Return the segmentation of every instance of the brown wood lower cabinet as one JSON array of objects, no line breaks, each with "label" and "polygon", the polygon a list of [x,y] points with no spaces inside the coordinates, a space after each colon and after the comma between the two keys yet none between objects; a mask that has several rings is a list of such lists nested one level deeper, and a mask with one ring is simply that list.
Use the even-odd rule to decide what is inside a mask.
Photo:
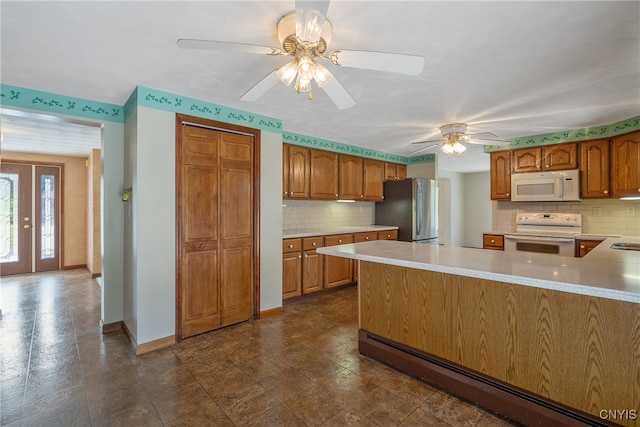
[{"label": "brown wood lower cabinet", "polygon": [[387,240],[397,240],[397,230],[388,230],[386,231],[375,231],[346,234],[283,239],[283,299],[291,298],[357,282],[358,278],[358,262],[345,258],[326,256],[317,253],[316,249],[321,247],[386,239]]},{"label": "brown wood lower cabinet", "polygon": [[311,237],[303,239],[302,277],[302,293],[307,294],[320,291],[323,289],[324,279],[324,256],[316,252],[316,249],[323,246],[324,237]]},{"label": "brown wood lower cabinet", "polygon": [[298,238],[293,239],[283,239],[283,299],[302,295],[302,239]]},{"label": "brown wood lower cabinet", "polygon": [[378,240],[397,240],[398,238],[398,230],[389,230],[387,231],[382,231],[378,232]]},{"label": "brown wood lower cabinet", "polygon": [[575,245],[575,257],[583,257],[586,255],[598,245],[603,241],[601,240],[587,240],[577,239]]},{"label": "brown wood lower cabinet", "polygon": [[499,234],[483,234],[483,249],[498,250],[504,250],[504,236]]},{"label": "brown wood lower cabinet", "polygon": [[[353,282],[353,260],[345,258],[327,256],[325,259],[325,277],[324,284],[325,288],[330,288],[351,283]],[[333,246],[342,244],[353,243],[353,234],[346,234],[342,235],[334,235],[325,237],[325,246]]]}]

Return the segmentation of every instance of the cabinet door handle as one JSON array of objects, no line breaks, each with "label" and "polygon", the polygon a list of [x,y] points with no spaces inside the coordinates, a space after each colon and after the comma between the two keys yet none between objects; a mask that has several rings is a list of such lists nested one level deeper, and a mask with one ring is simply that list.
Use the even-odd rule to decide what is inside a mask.
[{"label": "cabinet door handle", "polygon": [[307,258],[308,258],[308,255],[306,253],[304,257]]},{"label": "cabinet door handle", "polygon": [[368,235],[366,238],[365,236],[365,240],[369,240],[369,239]]},{"label": "cabinet door handle", "polygon": [[303,256],[299,255],[298,258],[301,259],[302,257]]},{"label": "cabinet door handle", "polygon": [[585,249],[585,246],[583,245],[580,246],[581,249]]},{"label": "cabinet door handle", "polygon": [[493,245],[495,242],[495,240],[493,239],[490,241]]},{"label": "cabinet door handle", "polygon": [[287,247],[292,248],[295,246],[292,244],[291,244]]},{"label": "cabinet door handle", "polygon": [[312,246],[316,246],[316,242],[312,242]]},{"label": "cabinet door handle", "polygon": [[338,243],[342,243],[342,242],[341,238],[339,241],[338,239]]},{"label": "cabinet door handle", "polygon": [[603,192],[604,194],[608,194],[608,190],[604,190]]},{"label": "cabinet door handle", "polygon": [[506,193],[506,196],[510,196],[510,193]]}]

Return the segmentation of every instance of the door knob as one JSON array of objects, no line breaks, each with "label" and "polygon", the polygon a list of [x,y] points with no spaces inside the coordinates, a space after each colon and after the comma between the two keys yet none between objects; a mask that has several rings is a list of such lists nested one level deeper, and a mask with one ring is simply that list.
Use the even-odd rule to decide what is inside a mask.
[{"label": "door knob", "polygon": [[23,227],[26,229],[29,229],[30,227],[30,225],[29,224],[25,224]]},{"label": "door knob", "polygon": [[31,219],[27,216],[26,216],[22,219],[25,221],[29,221]]}]

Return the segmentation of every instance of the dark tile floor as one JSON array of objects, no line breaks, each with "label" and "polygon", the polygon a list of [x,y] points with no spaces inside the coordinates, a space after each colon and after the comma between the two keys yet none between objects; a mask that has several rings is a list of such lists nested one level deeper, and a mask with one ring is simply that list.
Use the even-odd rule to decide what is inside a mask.
[{"label": "dark tile floor", "polygon": [[1,391],[0,424],[8,426],[298,426],[510,426],[507,422],[479,408],[359,354],[357,350],[357,312],[356,289],[352,287],[287,305],[284,314],[257,321],[247,322],[188,339],[169,348],[138,356],[132,353],[123,333],[102,334],[100,328],[100,287],[83,269],[61,272],[3,278],[0,287],[0,307],[3,311],[0,327],[0,377]]}]

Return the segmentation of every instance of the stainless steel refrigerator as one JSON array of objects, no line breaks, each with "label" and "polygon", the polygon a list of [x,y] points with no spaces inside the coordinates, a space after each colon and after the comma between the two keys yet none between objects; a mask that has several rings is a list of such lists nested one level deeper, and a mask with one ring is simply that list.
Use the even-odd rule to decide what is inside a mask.
[{"label": "stainless steel refrigerator", "polygon": [[394,225],[399,227],[398,234],[398,240],[405,241],[416,241],[428,243],[437,243],[439,231],[438,204],[438,182],[434,180],[421,178],[412,178],[400,181],[384,181],[384,201],[375,203],[375,223],[379,225]]}]

